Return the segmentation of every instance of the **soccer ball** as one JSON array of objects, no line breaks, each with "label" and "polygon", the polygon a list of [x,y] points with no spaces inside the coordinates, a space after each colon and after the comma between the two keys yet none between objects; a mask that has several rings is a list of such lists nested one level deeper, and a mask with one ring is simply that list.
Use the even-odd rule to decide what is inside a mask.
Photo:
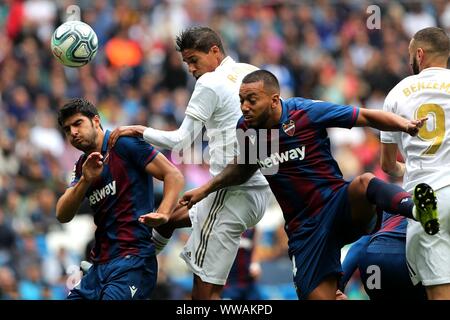
[{"label": "soccer ball", "polygon": [[86,23],[79,21],[67,21],[58,27],[54,32],[51,39],[51,49],[54,56],[64,65],[70,67],[79,67],[85,65],[95,57],[98,47],[98,39],[96,34],[92,28]]}]

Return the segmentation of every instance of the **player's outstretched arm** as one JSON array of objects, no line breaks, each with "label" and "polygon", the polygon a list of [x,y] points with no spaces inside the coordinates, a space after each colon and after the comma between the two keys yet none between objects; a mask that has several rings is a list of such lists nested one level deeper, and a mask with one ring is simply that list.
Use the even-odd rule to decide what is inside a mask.
[{"label": "player's outstretched arm", "polygon": [[186,116],[178,130],[170,131],[159,130],[139,125],[129,126],[123,126],[116,129],[112,132],[108,141],[108,147],[112,148],[115,144],[120,136],[132,136],[142,138],[148,143],[152,144],[152,145],[166,149],[171,149],[189,147],[197,136],[202,132],[203,122],[190,116]]},{"label": "player's outstretched arm", "polygon": [[232,163],[228,164],[226,168],[219,174],[212,179],[204,185],[200,187],[186,192],[180,200],[180,205],[186,205],[190,208],[197,203],[206,197],[211,193],[224,188],[235,185],[239,185],[247,181],[258,169],[257,165],[242,164],[238,164],[237,157]]},{"label": "player's outstretched arm", "polygon": [[143,215],[139,218],[139,221],[152,227],[156,227],[165,223],[168,221],[178,202],[177,201],[180,194],[184,187],[184,178],[181,172],[163,155],[160,152],[146,167],[146,172],[158,179],[164,182],[163,194],[163,198],[158,209],[154,212]]},{"label": "player's outstretched arm", "polygon": [[79,208],[85,196],[85,194],[90,185],[101,173],[103,169],[103,156],[98,152],[92,152],[87,158],[82,167],[82,175],[77,183],[72,187],[67,189],[63,195],[59,199],[56,205],[56,216],[59,222],[66,223],[72,220]]},{"label": "player's outstretched arm", "polygon": [[389,112],[378,110],[372,110],[368,109],[360,108],[359,114],[355,124],[355,126],[369,126],[380,130],[387,131],[398,131],[405,132],[413,136],[417,135],[420,128],[421,128],[428,118],[424,117],[420,119],[414,120],[409,120],[395,114]]}]

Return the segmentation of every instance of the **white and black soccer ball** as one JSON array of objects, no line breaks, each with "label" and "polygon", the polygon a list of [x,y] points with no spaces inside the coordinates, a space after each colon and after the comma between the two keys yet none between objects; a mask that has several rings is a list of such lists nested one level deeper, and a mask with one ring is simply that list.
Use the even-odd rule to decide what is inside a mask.
[{"label": "white and black soccer ball", "polygon": [[80,67],[85,65],[95,57],[98,49],[98,39],[96,34],[92,28],[86,23],[79,21],[67,21],[59,26],[54,32],[51,39],[51,49],[54,56],[64,65],[70,67]]}]

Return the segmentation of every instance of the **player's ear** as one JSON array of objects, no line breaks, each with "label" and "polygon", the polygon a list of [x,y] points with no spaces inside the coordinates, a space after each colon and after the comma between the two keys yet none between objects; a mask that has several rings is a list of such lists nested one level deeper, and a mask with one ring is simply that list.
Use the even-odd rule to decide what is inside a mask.
[{"label": "player's ear", "polygon": [[419,47],[419,48],[416,49],[416,55],[419,62],[422,62],[424,58],[425,53],[423,49]]},{"label": "player's ear", "polygon": [[217,45],[213,45],[210,49],[210,52],[214,53],[212,54],[216,54],[220,53],[220,50],[218,46]]},{"label": "player's ear", "polygon": [[273,95],[272,93],[271,100],[272,104],[272,108],[276,108],[279,102],[280,98],[280,97],[279,93],[274,93]]},{"label": "player's ear", "polygon": [[95,115],[92,119],[93,122],[96,129],[99,128],[101,128],[100,119],[98,115]]}]

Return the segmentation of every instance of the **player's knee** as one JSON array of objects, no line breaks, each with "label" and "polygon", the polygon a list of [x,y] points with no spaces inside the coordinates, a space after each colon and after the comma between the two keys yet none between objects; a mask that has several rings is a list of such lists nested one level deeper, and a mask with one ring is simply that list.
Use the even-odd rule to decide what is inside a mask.
[{"label": "player's knee", "polygon": [[364,191],[368,189],[367,188],[370,182],[375,176],[371,173],[364,173],[356,178],[360,189],[361,191],[366,192]]}]

